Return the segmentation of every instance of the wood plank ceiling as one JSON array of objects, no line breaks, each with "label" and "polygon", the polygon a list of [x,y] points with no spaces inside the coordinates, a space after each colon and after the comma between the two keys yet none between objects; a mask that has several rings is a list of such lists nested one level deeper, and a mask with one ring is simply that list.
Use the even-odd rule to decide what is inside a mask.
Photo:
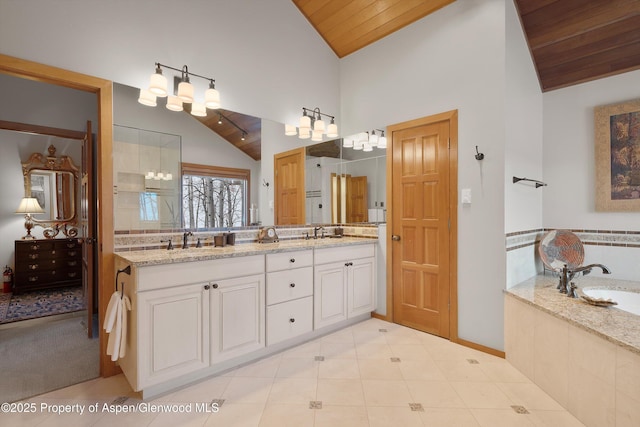
[{"label": "wood plank ceiling", "polygon": [[[256,117],[218,108],[217,110],[207,110],[207,117],[198,117],[192,116],[223,138],[244,152],[255,160],[261,160],[261,119]],[[243,131],[246,132],[242,141]]]},{"label": "wood plank ceiling", "polygon": [[451,3],[456,0],[298,0],[292,0],[302,13],[333,50],[340,59],[404,27]]},{"label": "wood plank ceiling", "polygon": [[640,0],[515,0],[515,2],[536,68],[542,91],[548,91],[629,71],[640,69]]}]

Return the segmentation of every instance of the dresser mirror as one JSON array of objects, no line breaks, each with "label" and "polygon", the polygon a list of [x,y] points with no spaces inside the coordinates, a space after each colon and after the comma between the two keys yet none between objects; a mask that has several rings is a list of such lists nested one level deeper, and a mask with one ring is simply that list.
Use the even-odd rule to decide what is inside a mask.
[{"label": "dresser mirror", "polygon": [[25,189],[25,197],[32,197],[36,199],[44,212],[32,218],[34,224],[45,228],[44,236],[48,238],[56,237],[61,229],[67,237],[74,237],[77,233],[77,195],[79,183],[79,170],[69,156],[56,156],[56,149],[55,145],[49,145],[47,157],[39,152],[32,153],[27,162],[22,163]]}]

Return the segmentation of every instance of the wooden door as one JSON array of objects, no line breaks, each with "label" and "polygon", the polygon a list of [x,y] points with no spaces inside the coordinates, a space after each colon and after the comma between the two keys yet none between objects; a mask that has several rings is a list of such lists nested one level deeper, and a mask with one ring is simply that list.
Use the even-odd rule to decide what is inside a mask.
[{"label": "wooden door", "polygon": [[91,123],[92,122],[88,121],[86,135],[82,147],[82,167],[81,186],[80,209],[80,226],[83,243],[82,248],[82,281],[85,301],[87,312],[87,334],[89,338],[93,338],[93,318],[97,305],[94,299],[97,294],[93,292],[96,288],[96,282],[94,279],[94,223],[96,216],[95,210],[96,206],[95,197],[93,189],[93,147]]},{"label": "wooden door", "polygon": [[354,177],[347,175],[347,191],[348,195],[347,200],[347,222],[368,222],[367,188],[367,176]]},{"label": "wooden door", "polygon": [[392,180],[391,232],[393,319],[397,323],[448,338],[450,337],[450,315],[449,308],[452,283],[452,255],[455,250],[455,242],[450,235],[451,205],[451,159],[450,141],[451,119],[442,119],[426,124],[409,122],[403,126],[392,126],[391,174]]},{"label": "wooden door", "polygon": [[275,200],[275,225],[302,224],[306,223],[305,210],[305,148],[300,148],[274,155],[274,178],[275,184],[274,188]]}]

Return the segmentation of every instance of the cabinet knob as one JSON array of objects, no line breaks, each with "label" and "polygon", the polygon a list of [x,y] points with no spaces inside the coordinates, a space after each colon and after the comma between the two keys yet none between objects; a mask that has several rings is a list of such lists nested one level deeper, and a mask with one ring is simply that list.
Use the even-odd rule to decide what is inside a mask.
[{"label": "cabinet knob", "polygon": [[290,261],[291,263],[295,263],[295,258],[291,258]]},{"label": "cabinet knob", "polygon": [[294,288],[296,286],[295,283],[290,283],[289,287],[290,286],[292,288]]},{"label": "cabinet knob", "polygon": [[349,267],[347,266],[352,266],[353,264],[353,262],[347,262],[349,263],[345,263],[345,266]]},{"label": "cabinet knob", "polygon": [[218,284],[214,284],[212,285],[213,289],[218,289]]},{"label": "cabinet knob", "polygon": [[205,285],[204,288],[205,290],[209,290],[210,289],[210,285]]},{"label": "cabinet knob", "polygon": [[289,319],[290,323],[294,323],[295,322],[295,318],[291,318]]}]

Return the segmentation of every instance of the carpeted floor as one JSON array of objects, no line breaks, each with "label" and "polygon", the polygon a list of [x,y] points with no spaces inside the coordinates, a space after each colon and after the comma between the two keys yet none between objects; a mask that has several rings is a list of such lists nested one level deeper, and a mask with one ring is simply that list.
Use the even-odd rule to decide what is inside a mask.
[{"label": "carpeted floor", "polygon": [[85,309],[85,305],[81,286],[75,286],[56,289],[27,292],[19,295],[7,294],[0,294],[0,324],[14,322],[29,319],[54,315],[79,311]]},{"label": "carpeted floor", "polygon": [[63,316],[60,321],[55,317],[42,321],[29,321],[34,323],[28,326],[4,329],[0,329],[0,402],[11,402],[99,377],[99,339],[87,339],[83,311],[72,317]]}]

